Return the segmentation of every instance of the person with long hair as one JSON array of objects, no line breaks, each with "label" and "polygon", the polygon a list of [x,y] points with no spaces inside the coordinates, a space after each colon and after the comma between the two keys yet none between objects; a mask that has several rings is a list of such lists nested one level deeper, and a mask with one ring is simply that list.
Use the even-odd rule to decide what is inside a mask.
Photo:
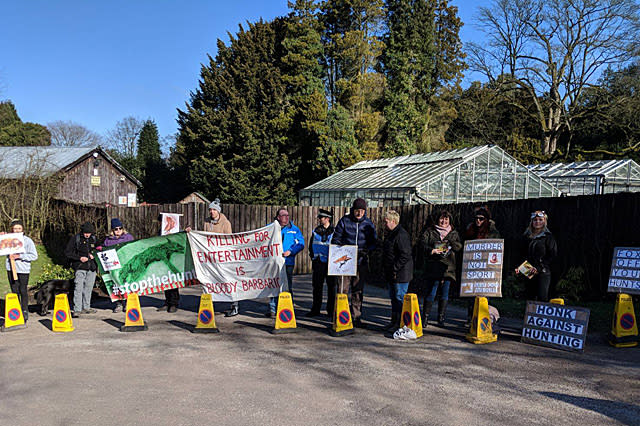
[{"label": "person with long hair", "polygon": [[[524,242],[522,252],[526,254],[526,259],[533,267],[534,276],[526,283],[526,291],[528,300],[534,300],[546,302],[549,300],[549,290],[551,278],[551,272],[550,267],[552,262],[557,255],[557,244],[554,237],[547,227],[548,223],[548,216],[546,212],[541,210],[532,211],[529,224],[523,235]],[[516,274],[520,273],[516,268]]]},{"label": "person with long hair", "polygon": [[[6,267],[9,284],[12,292],[17,294],[20,302],[25,322],[28,318],[28,284],[31,267],[31,262],[37,260],[38,256],[36,248],[33,240],[25,235],[23,235],[24,243],[24,253],[16,254],[11,254],[7,256]],[[23,233],[23,222],[18,219],[14,219],[10,224],[10,229],[12,233]],[[17,280],[13,279],[10,259],[14,260],[17,276]]]},{"label": "person with long hair", "polygon": [[[134,236],[127,232],[119,218],[111,218],[111,230],[109,235],[107,236],[102,244],[102,247],[108,247],[132,241],[134,240]],[[122,300],[118,299],[115,303],[113,310],[114,313],[123,312],[126,308],[126,299]]]},{"label": "person with long hair", "polygon": [[424,298],[422,318],[424,328],[426,328],[433,303],[439,289],[440,297],[438,301],[438,325],[443,327],[449,296],[450,284],[456,280],[456,259],[455,255],[462,247],[459,234],[453,227],[451,214],[446,210],[440,210],[433,217],[433,223],[422,236],[422,244],[424,256],[424,267],[426,284]]}]

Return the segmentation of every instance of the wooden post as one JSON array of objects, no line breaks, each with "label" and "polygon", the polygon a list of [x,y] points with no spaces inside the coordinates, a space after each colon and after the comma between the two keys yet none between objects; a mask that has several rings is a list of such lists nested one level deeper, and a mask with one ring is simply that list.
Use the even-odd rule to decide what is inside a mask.
[{"label": "wooden post", "polygon": [[17,273],[15,261],[16,260],[10,257],[10,264],[14,281],[17,281],[18,278]]}]

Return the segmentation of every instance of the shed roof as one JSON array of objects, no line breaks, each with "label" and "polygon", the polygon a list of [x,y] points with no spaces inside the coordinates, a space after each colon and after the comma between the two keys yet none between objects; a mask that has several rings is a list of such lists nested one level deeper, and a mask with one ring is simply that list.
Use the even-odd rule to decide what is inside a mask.
[{"label": "shed roof", "polygon": [[0,147],[0,178],[9,179],[17,179],[30,175],[47,176],[60,171],[67,171],[96,152],[102,155],[120,171],[138,186],[142,186],[140,182],[106,152],[98,146],[74,147],[32,146],[23,146],[15,147]]},{"label": "shed roof", "polygon": [[528,168],[544,178],[560,178],[583,177],[603,177],[621,167],[631,164],[632,166],[639,167],[637,163],[630,159],[623,159],[621,160],[611,160],[589,161],[566,163],[553,163],[529,165]]},{"label": "shed roof", "polygon": [[358,163],[303,189],[308,190],[380,189],[417,189],[433,178],[481,154],[485,154],[492,149],[501,149],[494,145],[485,145],[444,151],[364,161]]}]

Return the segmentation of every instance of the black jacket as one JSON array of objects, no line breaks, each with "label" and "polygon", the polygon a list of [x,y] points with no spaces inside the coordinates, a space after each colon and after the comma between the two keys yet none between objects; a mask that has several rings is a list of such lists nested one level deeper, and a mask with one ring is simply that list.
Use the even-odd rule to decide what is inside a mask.
[{"label": "black jacket", "polygon": [[[456,259],[455,252],[460,252],[462,245],[458,232],[453,228],[444,239],[441,239],[438,230],[431,226],[424,234],[421,241],[424,255],[424,274],[425,278],[432,280],[447,278],[452,281],[456,281]],[[436,244],[446,241],[451,248],[445,255],[437,254],[431,254]]]},{"label": "black jacket", "polygon": [[523,237],[522,255],[537,269],[539,274],[550,274],[550,265],[557,255],[557,243],[550,231],[546,230],[532,239],[527,231]]},{"label": "black jacket", "polygon": [[400,224],[395,229],[387,234],[383,244],[383,265],[385,280],[390,283],[405,283],[410,281],[413,277],[413,263],[411,241],[408,233]]},{"label": "black jacket", "polygon": [[80,257],[89,257],[90,252],[96,249],[96,239],[95,235],[91,235],[89,238],[85,238],[83,234],[78,234],[71,237],[65,249],[65,256],[69,259],[71,267],[75,270],[82,270],[97,271],[97,265],[94,259],[90,259],[86,262],[81,262]]}]

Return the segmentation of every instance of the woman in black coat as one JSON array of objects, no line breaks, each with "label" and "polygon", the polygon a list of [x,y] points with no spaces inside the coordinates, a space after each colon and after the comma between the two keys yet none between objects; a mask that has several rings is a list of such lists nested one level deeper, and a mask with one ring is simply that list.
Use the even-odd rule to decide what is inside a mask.
[{"label": "woman in black coat", "polygon": [[400,218],[399,214],[392,210],[386,213],[384,220],[386,232],[383,247],[383,267],[385,280],[388,285],[392,308],[392,314],[390,323],[384,328],[389,331],[399,328],[400,318],[404,297],[408,289],[409,283],[413,277],[413,264],[411,240],[407,231],[399,224]]},{"label": "woman in black coat", "polygon": [[[529,281],[526,286],[528,300],[534,300],[546,302],[549,300],[549,290],[551,278],[551,272],[550,267],[552,262],[557,255],[557,244],[555,239],[547,227],[548,219],[546,212],[538,210],[531,214],[530,224],[523,234],[523,245],[522,252],[526,259],[533,267],[534,276]],[[516,274],[521,273],[516,268]]]},{"label": "woman in black coat", "polygon": [[424,267],[426,283],[423,308],[423,327],[427,326],[428,317],[437,293],[440,288],[440,298],[438,302],[438,322],[440,326],[444,325],[446,309],[448,302],[450,284],[456,280],[456,260],[455,255],[462,247],[459,234],[453,227],[451,214],[443,209],[434,216],[435,224],[429,227],[422,237],[422,245],[425,256],[424,261]]}]

